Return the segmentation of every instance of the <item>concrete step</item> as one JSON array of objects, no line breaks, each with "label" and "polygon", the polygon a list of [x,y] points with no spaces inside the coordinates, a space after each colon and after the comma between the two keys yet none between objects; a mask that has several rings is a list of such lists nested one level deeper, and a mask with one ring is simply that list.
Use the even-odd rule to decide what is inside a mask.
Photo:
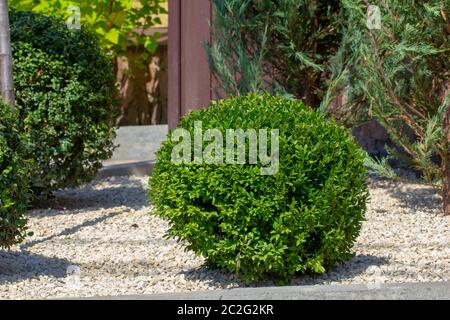
[{"label": "concrete step", "polygon": [[150,125],[148,126],[130,126],[120,127],[117,131],[117,135],[114,141],[114,145],[118,145],[111,159],[103,162],[103,167],[97,175],[97,178],[103,178],[113,176],[129,175],[146,176],[150,175],[156,160],[156,152],[160,147],[162,142],[166,139],[168,132],[168,125]]},{"label": "concrete step", "polygon": [[117,131],[117,135],[114,142],[118,147],[114,152],[111,161],[121,162],[128,161],[144,161],[155,160],[155,154],[161,145],[162,142],[166,139],[168,132],[168,125],[147,125],[145,126],[130,126],[120,127]]},{"label": "concrete step", "polygon": [[117,176],[129,176],[133,175],[138,176],[150,176],[152,172],[155,162],[155,160],[141,161],[132,160],[114,161],[109,160],[103,163],[103,168],[101,168],[96,177],[99,179],[108,177]]}]

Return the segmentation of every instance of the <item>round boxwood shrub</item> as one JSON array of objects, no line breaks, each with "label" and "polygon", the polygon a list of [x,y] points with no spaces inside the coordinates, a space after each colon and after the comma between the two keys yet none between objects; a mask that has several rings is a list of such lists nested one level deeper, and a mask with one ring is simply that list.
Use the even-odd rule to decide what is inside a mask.
[{"label": "round boxwood shrub", "polygon": [[[336,263],[351,258],[351,249],[363,221],[368,197],[363,161],[365,153],[350,136],[348,131],[322,115],[304,106],[300,101],[267,95],[252,94],[241,98],[237,97],[211,103],[209,108],[190,113],[181,120],[179,127],[187,130],[192,138],[191,159],[194,152],[194,129],[201,122],[203,133],[208,129],[219,129],[226,138],[226,129],[268,129],[267,138],[271,142],[269,132],[273,129],[279,129],[279,167],[275,174],[262,175],[260,169],[265,165],[259,161],[252,165],[246,156],[246,164],[193,163],[173,161],[172,152],[182,139],[170,135],[157,154],[157,160],[150,182],[150,199],[155,207],[157,215],[168,220],[171,225],[167,236],[173,236],[187,244],[187,248],[205,257],[208,265],[228,269],[237,273],[247,280],[256,280],[270,276],[284,283],[298,273],[323,273]],[[250,150],[249,140],[245,139],[246,151]],[[202,142],[205,152],[210,143]],[[210,155],[221,155],[216,151]]]},{"label": "round boxwood shrub", "polygon": [[36,194],[68,186],[75,185],[92,178],[101,166],[101,161],[111,156],[113,148],[115,109],[113,105],[113,97],[116,91],[115,82],[111,63],[101,52],[94,36],[83,30],[69,30],[62,20],[29,12],[10,12],[10,19],[14,69],[14,78],[16,93],[16,107],[19,112],[19,126],[26,134],[34,162],[31,184]]},{"label": "round boxwood shrub", "polygon": [[24,150],[23,143],[19,134],[13,127],[13,117],[7,106],[0,102],[0,248],[7,248],[22,241],[26,234],[26,219],[24,214],[27,207],[28,187],[28,163],[23,158]]}]

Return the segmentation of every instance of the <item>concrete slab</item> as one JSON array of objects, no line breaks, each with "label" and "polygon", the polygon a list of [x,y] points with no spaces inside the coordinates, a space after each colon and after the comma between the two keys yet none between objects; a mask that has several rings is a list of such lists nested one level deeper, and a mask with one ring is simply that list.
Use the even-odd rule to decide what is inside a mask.
[{"label": "concrete slab", "polygon": [[103,163],[103,166],[97,174],[96,178],[99,179],[115,176],[129,176],[133,175],[138,176],[150,176],[152,172],[153,168],[155,164],[155,160],[143,161],[124,160],[122,161],[107,161]]},{"label": "concrete slab", "polygon": [[118,145],[111,159],[103,162],[103,167],[97,175],[97,178],[102,178],[114,176],[125,176],[129,175],[146,176],[150,175],[156,160],[156,152],[160,147],[162,142],[166,139],[168,132],[168,125],[152,125],[150,126],[130,126],[120,127],[117,131],[117,135],[114,144]]},{"label": "concrete slab", "polygon": [[114,142],[118,147],[115,151],[110,161],[146,161],[155,160],[155,154],[158,149],[167,136],[168,132],[168,125],[147,125],[145,126],[128,126],[120,127],[117,131],[117,135]]},{"label": "concrete slab", "polygon": [[240,288],[224,290],[196,292],[143,295],[120,296],[108,297],[96,297],[91,299],[110,300],[389,300],[414,300],[418,299],[429,300],[450,300],[450,282],[434,282],[430,283],[412,283],[390,284],[367,284],[345,285],[331,285],[297,286],[265,287],[249,288]]}]

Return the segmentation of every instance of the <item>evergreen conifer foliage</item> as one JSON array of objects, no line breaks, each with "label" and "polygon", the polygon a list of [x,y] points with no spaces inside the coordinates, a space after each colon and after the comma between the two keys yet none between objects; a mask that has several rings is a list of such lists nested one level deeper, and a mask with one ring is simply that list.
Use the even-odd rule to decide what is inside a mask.
[{"label": "evergreen conifer foliage", "polygon": [[421,171],[425,180],[441,187],[444,201],[444,212],[450,215],[450,133],[449,128],[450,112],[449,108],[450,100],[450,1],[435,0],[417,1],[402,0],[396,1],[371,1],[370,5],[378,5],[381,15],[381,28],[367,28],[368,1],[343,0],[342,4],[348,24],[344,34],[352,34],[341,45],[341,60],[336,59],[335,70],[342,70],[335,76],[336,83],[347,88],[349,106],[361,114],[374,115],[386,129],[395,143],[407,153],[411,166]]},{"label": "evergreen conifer foliage", "polygon": [[206,46],[212,73],[218,80],[220,88],[226,95],[244,95],[250,92],[266,90],[274,93],[291,95],[301,99],[308,105],[317,107],[325,90],[329,62],[338,49],[340,41],[339,27],[343,20],[340,14],[340,1],[274,0],[212,0],[214,11],[212,42]]}]

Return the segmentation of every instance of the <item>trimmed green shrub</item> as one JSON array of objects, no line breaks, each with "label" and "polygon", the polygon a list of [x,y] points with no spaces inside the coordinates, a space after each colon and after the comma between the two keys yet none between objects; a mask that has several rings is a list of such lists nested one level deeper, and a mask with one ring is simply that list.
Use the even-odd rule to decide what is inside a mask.
[{"label": "trimmed green shrub", "polygon": [[101,53],[95,37],[83,30],[69,30],[63,21],[29,12],[11,12],[10,17],[16,96],[16,107],[19,112],[19,128],[24,131],[32,152],[30,157],[35,158],[31,183],[33,189],[37,194],[68,186],[75,185],[92,178],[101,166],[101,161],[109,158],[113,152],[114,124],[115,115],[113,103],[113,97],[116,91],[111,63]]},{"label": "trimmed green shrub", "polygon": [[[323,273],[337,263],[351,257],[351,248],[363,222],[368,192],[365,181],[364,152],[350,136],[348,131],[296,100],[264,95],[251,94],[244,97],[211,102],[209,108],[191,113],[182,118],[179,127],[188,130],[193,138],[194,132],[194,123],[201,121],[203,131],[214,128],[219,129],[225,138],[227,129],[279,129],[279,169],[274,175],[261,175],[260,169],[265,166],[259,161],[255,164],[227,164],[185,163],[177,164],[172,161],[172,150],[179,143],[170,136],[163,144],[157,155],[157,161],[150,182],[150,199],[155,207],[157,215],[169,221],[170,227],[168,234],[187,244],[187,248],[205,257],[209,266],[225,268],[237,273],[247,280],[256,280],[272,276],[284,283],[298,273]],[[250,143],[245,139],[246,151],[250,150]]]},{"label": "trimmed green shrub", "polygon": [[28,164],[23,158],[23,144],[20,136],[16,130],[12,126],[13,121],[11,113],[3,103],[0,103],[0,248],[7,248],[22,241],[26,234],[26,220],[24,213],[27,207],[28,185]]}]

